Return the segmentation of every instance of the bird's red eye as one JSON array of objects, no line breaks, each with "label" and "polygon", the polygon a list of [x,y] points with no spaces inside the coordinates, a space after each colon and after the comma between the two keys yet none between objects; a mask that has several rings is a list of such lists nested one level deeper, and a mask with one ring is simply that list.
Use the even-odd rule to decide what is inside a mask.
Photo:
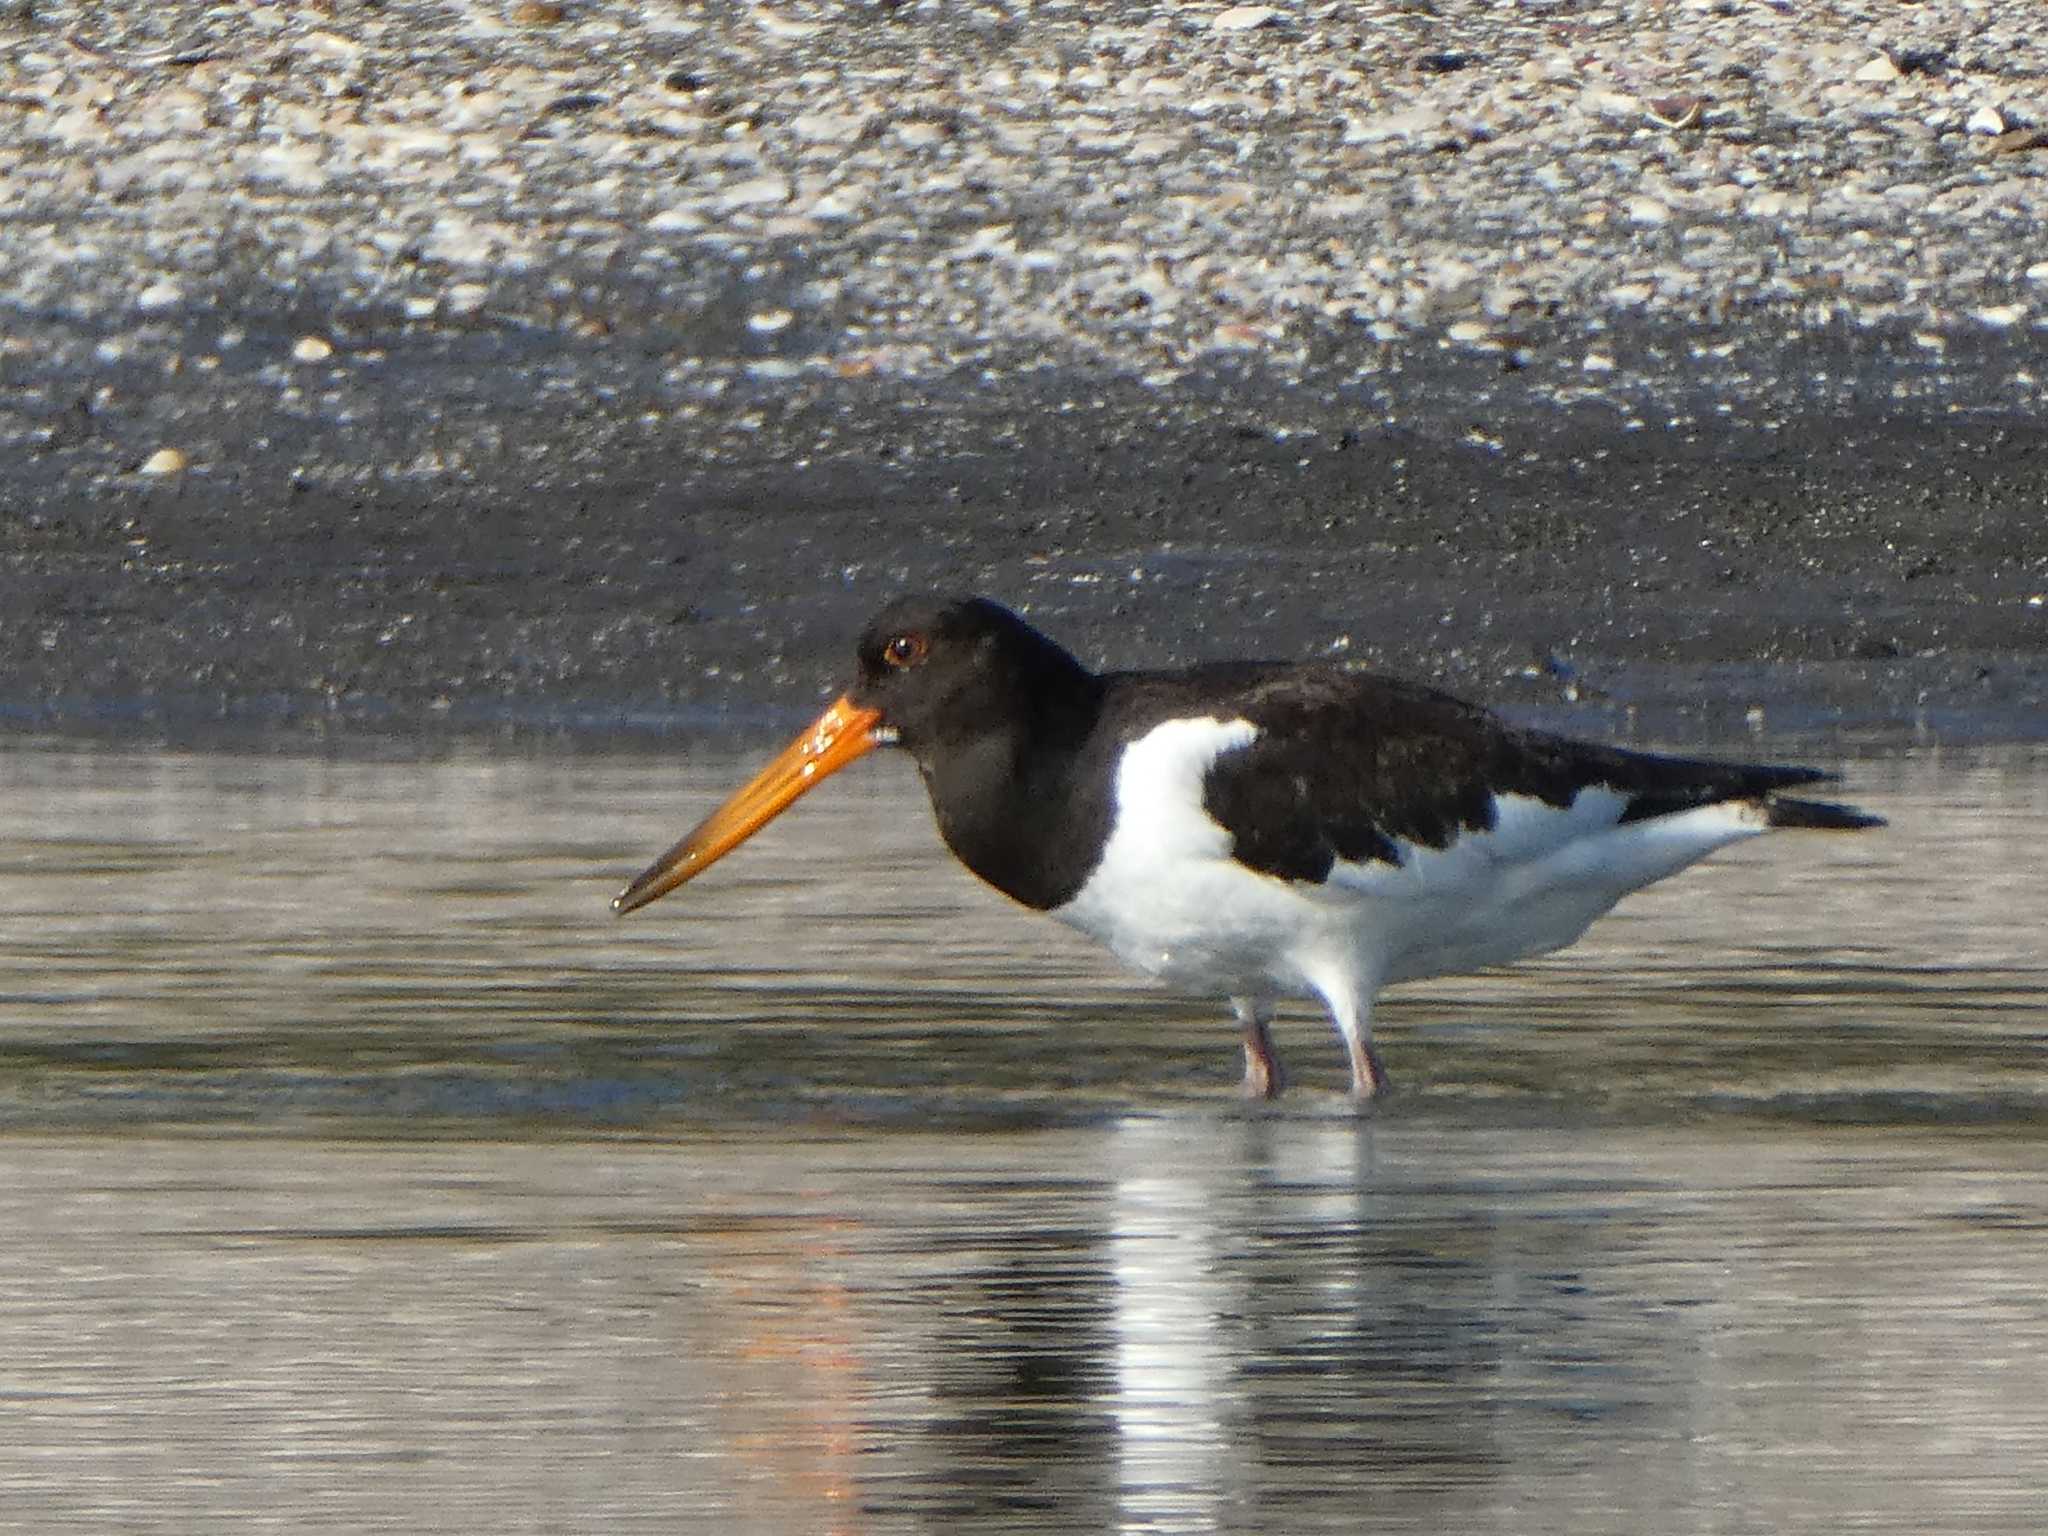
[{"label": "bird's red eye", "polygon": [[914,632],[905,632],[894,636],[886,643],[883,654],[886,662],[891,666],[899,669],[913,666],[925,659],[928,649],[928,643],[924,635]]}]

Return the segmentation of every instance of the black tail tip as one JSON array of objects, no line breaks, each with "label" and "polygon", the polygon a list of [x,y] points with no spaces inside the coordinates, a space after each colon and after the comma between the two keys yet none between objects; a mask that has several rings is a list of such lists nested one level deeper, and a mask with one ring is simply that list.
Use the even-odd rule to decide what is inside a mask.
[{"label": "black tail tip", "polygon": [[1885,818],[1864,812],[1854,807],[1835,803],[1776,797],[1767,801],[1768,827],[1777,828],[1827,830],[1857,830],[1886,826]]}]

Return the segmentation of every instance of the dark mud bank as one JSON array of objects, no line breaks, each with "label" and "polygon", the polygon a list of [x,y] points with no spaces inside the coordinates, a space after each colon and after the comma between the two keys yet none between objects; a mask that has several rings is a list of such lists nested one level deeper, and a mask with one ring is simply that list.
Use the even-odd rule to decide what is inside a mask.
[{"label": "dark mud bank", "polygon": [[[1753,338],[1715,353],[1680,337],[1612,337],[1619,377],[1581,391],[1579,352],[1340,356],[1305,381],[1233,366],[1156,389],[1125,378],[1017,368],[937,381],[766,377],[684,411],[644,408],[657,385],[616,342],[539,353],[519,336],[412,337],[393,331],[377,370],[344,378],[316,409],[231,366],[188,388],[129,379],[33,382],[49,416],[0,495],[0,709],[17,724],[182,734],[231,725],[376,733],[773,727],[838,681],[848,637],[866,612],[902,588],[978,589],[1022,607],[1091,658],[1132,665],[1223,654],[1333,655],[1401,670],[1515,707],[1612,715],[1607,728],[1712,738],[1765,719],[1774,730],[1991,738],[2041,735],[2048,708],[2048,427],[2002,402],[2001,379],[2028,364],[2020,343],[1929,364],[1906,337]],[[154,478],[130,472],[159,443],[213,444],[190,473]]]}]

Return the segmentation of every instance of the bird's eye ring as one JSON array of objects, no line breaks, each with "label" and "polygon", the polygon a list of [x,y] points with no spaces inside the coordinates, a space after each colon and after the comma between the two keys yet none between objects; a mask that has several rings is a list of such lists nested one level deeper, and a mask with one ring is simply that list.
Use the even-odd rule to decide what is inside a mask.
[{"label": "bird's eye ring", "polygon": [[888,665],[900,669],[908,668],[916,665],[924,659],[928,651],[928,642],[922,634],[914,632],[904,632],[891,637],[884,646],[883,656]]}]

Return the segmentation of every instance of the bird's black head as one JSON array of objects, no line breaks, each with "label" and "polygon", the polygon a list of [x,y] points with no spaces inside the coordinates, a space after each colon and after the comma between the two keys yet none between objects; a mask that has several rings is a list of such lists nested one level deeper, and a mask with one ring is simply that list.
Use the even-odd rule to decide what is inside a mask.
[{"label": "bird's black head", "polygon": [[1022,900],[1036,900],[1022,880],[1037,872],[1028,859],[1017,876],[1008,862],[1018,847],[1015,787],[1021,761],[1031,752],[1056,753],[1083,737],[1096,706],[1100,682],[1064,650],[1003,607],[987,600],[913,597],[892,602],[869,626],[858,643],[858,675],[852,686],[769,763],[634,880],[612,903],[617,912],[633,911],[692,879],[736,848],[803,795],[879,745],[896,740],[912,752],[928,782],[943,833],[970,866]]},{"label": "bird's black head", "polygon": [[907,596],[885,606],[862,634],[857,645],[858,676],[847,694],[852,704],[880,711],[880,724],[920,758],[943,744],[1033,728],[1044,699],[1083,692],[1089,674],[1070,654],[1008,609],[988,599]]}]

